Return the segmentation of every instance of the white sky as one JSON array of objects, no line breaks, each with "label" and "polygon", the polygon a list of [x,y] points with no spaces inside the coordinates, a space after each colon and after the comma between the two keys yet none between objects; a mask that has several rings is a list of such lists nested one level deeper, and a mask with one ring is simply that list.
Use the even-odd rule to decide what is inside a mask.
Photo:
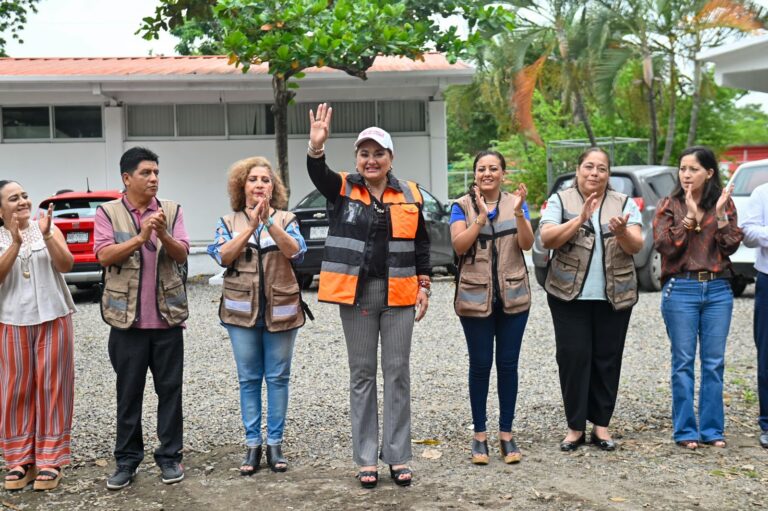
[{"label": "white sky", "polygon": [[[153,14],[158,0],[41,0],[38,6],[39,13],[29,15],[25,29],[20,34],[25,44],[20,44],[6,35],[8,42],[5,52],[14,57],[80,57],[121,56],[174,55],[175,38],[163,32],[159,40],[147,41],[134,33],[141,25],[142,18]],[[750,93],[738,103],[760,103],[764,111],[768,112],[768,93]],[[768,0],[754,0],[758,3],[768,7]]]}]

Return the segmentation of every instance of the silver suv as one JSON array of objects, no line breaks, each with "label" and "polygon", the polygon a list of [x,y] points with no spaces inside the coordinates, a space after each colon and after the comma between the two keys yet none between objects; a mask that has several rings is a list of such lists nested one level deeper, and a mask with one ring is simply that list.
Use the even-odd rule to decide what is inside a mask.
[{"label": "silver suv", "polygon": [[[661,290],[661,257],[653,248],[653,221],[659,200],[672,192],[677,182],[677,168],[666,166],[636,165],[634,166],[617,166],[611,168],[610,186],[615,190],[629,196],[637,203],[642,215],[644,244],[642,249],[633,256],[640,286],[643,290],[656,291]],[[542,287],[546,278],[550,256],[550,251],[543,247],[540,236],[540,226],[535,232],[535,241],[532,250],[532,257],[537,281]],[[549,195],[567,188],[573,185],[574,173],[568,173],[557,177]],[[542,206],[542,212],[546,207],[546,201]]]}]

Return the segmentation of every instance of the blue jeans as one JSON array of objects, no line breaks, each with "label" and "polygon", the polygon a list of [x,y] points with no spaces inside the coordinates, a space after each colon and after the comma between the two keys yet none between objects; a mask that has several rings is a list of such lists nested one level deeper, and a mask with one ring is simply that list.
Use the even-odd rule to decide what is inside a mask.
[{"label": "blue jeans", "polygon": [[514,417],[518,387],[518,361],[523,335],[529,315],[528,311],[512,315],[504,314],[501,306],[496,306],[488,318],[477,318],[459,317],[466,337],[469,355],[469,391],[473,422],[475,432],[485,432],[487,419],[487,398],[494,351],[494,337],[496,346],[497,383],[500,409],[499,432],[511,432],[512,424]]},{"label": "blue jeans", "polygon": [[759,425],[762,431],[768,430],[768,274],[760,272],[758,272],[755,292],[754,315],[754,336],[757,349],[758,384],[759,406]]},{"label": "blue jeans", "polygon": [[289,395],[289,383],[292,355],[298,329],[274,333],[268,332],[261,319],[254,327],[246,328],[229,325],[224,325],[230,337],[237,369],[240,390],[241,413],[246,435],[246,445],[251,447],[263,444],[261,430],[262,406],[262,380],[266,379],[268,408],[267,419],[267,444],[276,445],[282,442]]},{"label": "blue jeans", "polygon": [[[733,296],[728,279],[718,279],[707,282],[673,278],[666,282],[662,290],[661,310],[671,344],[672,415],[675,441],[690,440],[708,442],[724,439],[723,375],[726,341],[729,330],[733,305]],[[697,345],[700,347],[701,377],[698,412],[698,428],[694,407],[694,367]]]}]

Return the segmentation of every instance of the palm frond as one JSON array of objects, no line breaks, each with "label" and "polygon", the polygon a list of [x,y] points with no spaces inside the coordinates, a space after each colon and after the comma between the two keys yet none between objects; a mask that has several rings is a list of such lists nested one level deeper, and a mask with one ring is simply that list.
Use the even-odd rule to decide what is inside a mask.
[{"label": "palm frond", "polygon": [[515,76],[514,85],[514,93],[510,99],[510,105],[520,130],[529,138],[538,145],[543,145],[543,142],[537,131],[532,111],[533,95],[539,73],[547,58],[548,52],[541,56],[532,64],[524,68]]}]

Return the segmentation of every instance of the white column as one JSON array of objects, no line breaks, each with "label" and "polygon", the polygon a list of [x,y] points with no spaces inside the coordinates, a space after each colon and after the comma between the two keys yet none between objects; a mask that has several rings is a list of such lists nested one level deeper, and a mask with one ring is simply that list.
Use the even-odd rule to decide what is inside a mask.
[{"label": "white column", "polygon": [[446,120],[445,101],[441,100],[430,100],[428,105],[430,148],[430,178],[429,189],[440,201],[445,202],[448,200],[448,193],[447,170],[448,166],[447,149],[447,127]]},{"label": "white column", "polygon": [[124,150],[125,131],[124,114],[124,108],[121,106],[106,106],[104,109],[105,127],[105,180],[108,189],[117,188],[122,189],[122,182],[119,170],[119,162]]}]

